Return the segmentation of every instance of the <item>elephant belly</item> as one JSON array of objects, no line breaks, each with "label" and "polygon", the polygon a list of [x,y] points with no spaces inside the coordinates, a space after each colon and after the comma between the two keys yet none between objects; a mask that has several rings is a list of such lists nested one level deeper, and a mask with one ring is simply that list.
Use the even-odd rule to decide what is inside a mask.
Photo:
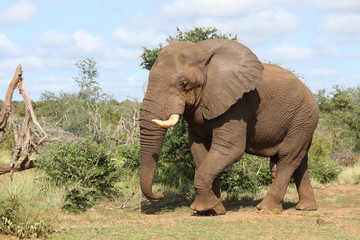
[{"label": "elephant belly", "polygon": [[270,157],[276,155],[278,152],[280,144],[283,142],[287,134],[288,130],[284,125],[278,122],[273,122],[272,124],[268,124],[268,121],[262,124],[259,122],[253,126],[248,126],[246,147],[245,151],[250,154],[266,157]]},{"label": "elephant belly", "polygon": [[253,142],[247,143],[246,147],[245,152],[250,154],[264,157],[268,157],[275,156],[278,152],[278,147],[280,143],[275,143],[260,141],[258,142]]}]

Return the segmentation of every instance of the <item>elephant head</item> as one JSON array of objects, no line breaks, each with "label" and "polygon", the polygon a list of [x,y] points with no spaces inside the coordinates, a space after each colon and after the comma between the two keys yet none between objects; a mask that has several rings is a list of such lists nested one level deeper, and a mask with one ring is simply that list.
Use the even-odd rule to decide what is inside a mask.
[{"label": "elephant head", "polygon": [[150,71],[147,90],[141,106],[140,115],[141,150],[140,159],[140,183],[142,191],[148,199],[159,199],[163,197],[162,192],[152,192],[152,183],[163,140],[168,127],[175,125],[181,115],[188,115],[196,112],[197,117],[204,121],[213,119],[221,115],[225,112],[242,97],[244,93],[254,90],[261,78],[263,66],[256,56],[245,46],[235,41],[220,39],[199,42],[195,44],[186,42],[173,41],[161,51],[155,63]]}]

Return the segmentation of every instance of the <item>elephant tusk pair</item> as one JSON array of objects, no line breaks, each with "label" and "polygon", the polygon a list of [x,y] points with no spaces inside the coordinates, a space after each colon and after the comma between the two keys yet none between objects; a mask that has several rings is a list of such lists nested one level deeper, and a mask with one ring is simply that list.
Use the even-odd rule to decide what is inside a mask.
[{"label": "elephant tusk pair", "polygon": [[156,124],[158,126],[164,128],[169,128],[175,125],[178,121],[180,117],[180,115],[178,114],[172,114],[168,120],[164,121],[159,120],[157,119],[153,119],[152,122]]}]

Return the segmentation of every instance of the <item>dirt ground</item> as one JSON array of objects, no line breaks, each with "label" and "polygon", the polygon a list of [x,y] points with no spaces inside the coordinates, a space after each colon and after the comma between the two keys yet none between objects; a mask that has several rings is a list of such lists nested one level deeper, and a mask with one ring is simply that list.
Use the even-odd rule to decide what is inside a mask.
[{"label": "dirt ground", "polygon": [[[228,212],[224,215],[216,216],[216,219],[226,222],[240,219],[243,220],[252,220],[257,218],[267,216],[286,217],[287,219],[292,218],[296,218],[304,213],[319,217],[323,216],[325,222],[322,224],[326,224],[326,218],[337,217],[339,221],[342,216],[356,215],[360,218],[360,185],[356,184],[349,184],[345,185],[333,185],[324,187],[320,189],[314,189],[318,205],[318,210],[309,212],[296,211],[295,207],[298,201],[295,189],[288,190],[283,203],[284,211],[280,212],[266,211],[259,211],[254,207],[262,200],[249,198],[228,201],[223,202]],[[178,222],[179,218],[193,218],[198,215],[192,213],[190,209],[189,211],[184,211],[183,214],[176,214],[176,216],[172,216],[171,212],[166,213],[162,213],[164,220],[162,220],[168,222],[175,218]],[[158,222],[158,218],[156,215],[146,214],[144,220],[151,222],[155,217]],[[213,216],[204,216],[210,218]],[[359,223],[359,230],[360,228],[360,221]]]},{"label": "dirt ground", "polygon": [[227,211],[226,215],[218,216],[199,216],[195,214],[188,208],[189,202],[182,202],[169,207],[167,203],[145,203],[138,210],[127,209],[123,210],[115,207],[111,203],[98,206],[84,214],[76,215],[63,215],[63,223],[68,229],[61,234],[52,235],[49,239],[61,239],[70,238],[81,235],[81,239],[208,239],[222,239],[224,235],[228,239],[299,239],[300,235],[304,239],[360,239],[360,185],[347,184],[326,186],[315,190],[318,207],[318,211],[296,211],[295,207],[298,201],[296,191],[293,187],[289,189],[284,202],[284,211],[280,212],[262,211],[257,211],[255,207],[261,199],[246,198],[223,202]]}]

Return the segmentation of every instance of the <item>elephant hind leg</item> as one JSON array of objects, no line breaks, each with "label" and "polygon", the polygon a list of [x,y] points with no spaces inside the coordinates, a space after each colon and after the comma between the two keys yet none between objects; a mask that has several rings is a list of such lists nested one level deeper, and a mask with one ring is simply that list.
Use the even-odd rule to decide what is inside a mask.
[{"label": "elephant hind leg", "polygon": [[290,181],[292,175],[294,171],[294,168],[279,161],[277,164],[277,168],[275,177],[273,182],[265,197],[256,207],[259,210],[278,210],[282,211],[282,204],[284,196],[286,192],[287,187]]},{"label": "elephant hind leg", "polygon": [[308,162],[308,156],[306,153],[306,155],[303,159],[300,165],[296,170],[293,175],[297,189],[299,197],[299,202],[296,207],[297,210],[308,210],[312,211],[317,210],[317,206],[314,194],[313,188],[312,188],[307,168]]},{"label": "elephant hind leg", "polygon": [[288,147],[285,142],[283,147],[284,151],[280,151],[277,155],[271,158],[270,163],[276,163],[276,172],[274,180],[272,184],[265,197],[261,203],[257,205],[257,209],[262,210],[262,209],[271,210],[282,210],[282,204],[289,182],[295,171],[299,167],[302,160],[306,154],[308,148],[303,148],[296,146],[292,148]]}]

